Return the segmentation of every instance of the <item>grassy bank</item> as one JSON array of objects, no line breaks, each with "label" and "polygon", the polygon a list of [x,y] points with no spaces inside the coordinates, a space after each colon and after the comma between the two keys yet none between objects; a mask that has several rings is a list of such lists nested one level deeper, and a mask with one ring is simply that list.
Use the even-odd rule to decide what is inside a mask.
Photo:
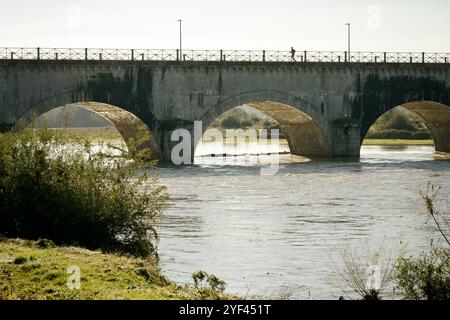
[{"label": "grassy bank", "polygon": [[[232,298],[231,296],[205,291],[200,292],[193,286],[179,286],[170,281],[162,275],[156,264],[152,261],[112,254],[107,254],[74,247],[56,247],[47,241],[35,241],[0,239],[0,299],[128,299],[215,299]],[[66,283],[70,275],[67,271],[68,266],[76,266],[80,267],[81,283],[81,289],[70,290]]]},{"label": "grassy bank", "polygon": [[101,127],[69,128],[54,128],[50,129],[59,132],[63,132],[69,134],[72,138],[76,139],[80,139],[87,138],[93,141],[104,142],[120,141],[124,139],[122,137],[115,127]]},{"label": "grassy bank", "polygon": [[434,144],[433,140],[420,140],[400,139],[365,139],[363,143],[365,145],[429,145],[433,146]]}]

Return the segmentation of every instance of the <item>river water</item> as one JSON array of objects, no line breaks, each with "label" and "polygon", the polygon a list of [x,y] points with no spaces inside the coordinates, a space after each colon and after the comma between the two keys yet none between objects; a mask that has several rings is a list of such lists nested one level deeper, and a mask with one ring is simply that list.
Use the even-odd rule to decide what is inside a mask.
[{"label": "river water", "polygon": [[273,298],[284,295],[294,299],[335,299],[343,293],[338,287],[342,283],[334,274],[336,270],[342,270],[341,251],[346,250],[359,250],[363,252],[380,248],[395,257],[401,249],[408,254],[415,255],[429,248],[430,238],[439,239],[432,222],[427,216],[419,191],[425,189],[428,181],[443,187],[440,204],[443,210],[449,208],[444,199],[450,199],[450,162],[433,159],[434,148],[430,146],[407,146],[399,147],[363,146],[360,160],[312,161],[288,155],[280,156],[281,163],[278,173],[272,176],[260,174],[265,160],[249,163],[246,157],[236,157],[234,163],[224,164],[224,158],[196,157],[196,165],[179,167],[163,166],[158,169],[162,182],[167,185],[171,196],[169,207],[165,211],[158,231],[160,236],[159,250],[162,269],[167,276],[180,283],[192,283],[191,274],[196,271],[203,270],[216,275],[227,282],[227,292],[249,297]]}]

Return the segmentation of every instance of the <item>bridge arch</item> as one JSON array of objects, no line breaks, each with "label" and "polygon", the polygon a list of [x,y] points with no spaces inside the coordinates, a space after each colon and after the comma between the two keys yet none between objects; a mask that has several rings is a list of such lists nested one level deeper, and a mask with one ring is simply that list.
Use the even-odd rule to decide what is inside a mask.
[{"label": "bridge arch", "polygon": [[[142,129],[147,132],[149,139],[148,143],[142,147],[150,148],[152,155],[151,154],[152,159],[160,159],[161,155],[160,147],[150,129],[145,123],[134,114],[114,105],[97,102],[77,102],[73,103],[65,104],[62,106],[68,106],[81,108],[92,112],[104,118],[108,121],[113,124],[124,140],[127,145],[131,139],[137,137]],[[38,117],[51,110],[59,106],[57,105],[52,107],[47,104],[40,104],[39,107],[31,108],[20,118],[28,122],[32,121],[33,117]]]},{"label": "bridge arch", "polygon": [[204,133],[214,120],[224,113],[238,106],[245,105],[249,106],[262,112],[269,116],[279,123],[281,130],[286,137],[292,154],[313,157],[328,157],[332,155],[332,151],[330,141],[330,132],[329,123],[325,118],[323,114],[312,105],[300,97],[297,97],[285,92],[273,91],[254,91],[241,93],[222,100],[206,112],[201,119]]},{"label": "bridge arch", "polygon": [[[442,103],[430,101],[414,101],[401,104],[395,107],[401,107],[418,116],[423,122],[427,128],[434,142],[435,146],[436,152],[450,153],[450,107]],[[379,118],[378,118],[363,129],[361,142],[363,140],[369,129]],[[380,117],[384,114],[395,108],[391,108],[384,113],[380,115]]]}]

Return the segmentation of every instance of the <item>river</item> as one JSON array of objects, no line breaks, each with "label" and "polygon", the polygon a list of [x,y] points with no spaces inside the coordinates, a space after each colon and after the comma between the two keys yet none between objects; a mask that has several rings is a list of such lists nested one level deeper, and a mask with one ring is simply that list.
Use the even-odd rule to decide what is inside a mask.
[{"label": "river", "polygon": [[[282,154],[279,172],[273,176],[259,174],[264,162],[248,165],[245,157],[230,165],[224,165],[222,158],[197,157],[196,165],[179,167],[165,165],[158,168],[161,181],[166,184],[171,195],[169,206],[165,211],[158,231],[160,236],[159,249],[162,269],[168,277],[180,283],[192,283],[191,274],[196,271],[203,270],[216,275],[227,282],[227,292],[249,297],[269,298],[286,296],[293,299],[335,299],[343,293],[338,287],[342,283],[333,273],[342,269],[341,251],[349,249],[363,252],[380,248],[387,254],[395,256],[402,250],[414,256],[429,248],[430,238],[439,239],[432,222],[427,216],[419,190],[425,190],[428,180],[442,187],[441,195],[442,199],[450,199],[450,162],[433,159],[433,146],[405,146],[401,147],[363,146],[360,160],[313,161]],[[440,202],[442,210],[449,208],[444,200]]]}]

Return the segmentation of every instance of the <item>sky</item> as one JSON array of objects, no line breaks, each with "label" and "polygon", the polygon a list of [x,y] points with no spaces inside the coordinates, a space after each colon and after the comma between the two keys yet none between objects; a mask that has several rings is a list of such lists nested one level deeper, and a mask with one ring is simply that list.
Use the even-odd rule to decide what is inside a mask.
[{"label": "sky", "polygon": [[183,49],[290,50],[291,45],[298,51],[330,50],[343,51],[347,48],[347,22],[351,23],[352,51],[383,51],[450,52],[450,0],[284,0],[139,0],[107,1],[103,0],[0,0],[0,47],[64,47],[173,49],[179,47],[179,26],[178,19],[182,19]]}]

